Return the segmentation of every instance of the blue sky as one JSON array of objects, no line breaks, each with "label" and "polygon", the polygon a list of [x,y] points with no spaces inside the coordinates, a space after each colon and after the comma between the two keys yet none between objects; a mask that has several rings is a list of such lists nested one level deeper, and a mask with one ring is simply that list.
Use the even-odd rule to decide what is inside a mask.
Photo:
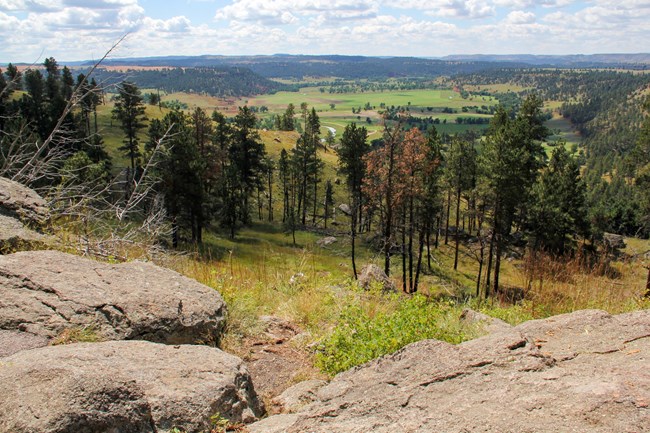
[{"label": "blue sky", "polygon": [[584,1],[560,0],[194,0],[0,0],[0,62],[41,62],[44,57],[54,56],[59,61],[100,58],[122,35],[128,35],[110,56],[117,57],[214,54],[243,55],[284,53],[301,54],[330,54],[427,57],[454,54],[575,54],[647,52],[650,38],[650,0],[596,0]]}]

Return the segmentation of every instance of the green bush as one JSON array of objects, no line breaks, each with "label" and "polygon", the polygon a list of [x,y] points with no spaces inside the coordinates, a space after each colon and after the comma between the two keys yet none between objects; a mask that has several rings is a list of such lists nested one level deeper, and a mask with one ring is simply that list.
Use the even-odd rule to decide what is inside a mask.
[{"label": "green bush", "polygon": [[351,304],[344,309],[336,327],[324,339],[316,356],[316,364],[323,371],[332,375],[386,354],[392,353],[410,343],[426,339],[436,339],[456,344],[476,336],[475,329],[462,325],[459,319],[462,308],[452,303],[430,301],[423,296],[417,295],[400,301],[397,308],[393,311],[370,314],[358,303]]}]

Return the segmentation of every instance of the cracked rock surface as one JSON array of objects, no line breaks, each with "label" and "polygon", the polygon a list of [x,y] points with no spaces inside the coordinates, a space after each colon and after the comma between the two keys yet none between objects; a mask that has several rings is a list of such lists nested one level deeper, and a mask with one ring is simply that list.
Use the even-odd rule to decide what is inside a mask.
[{"label": "cracked rock surface", "polygon": [[511,328],[504,327],[487,336],[455,346],[435,340],[416,342],[393,354],[340,374],[315,392],[315,401],[293,413],[273,416],[249,426],[252,433],[295,432],[505,432],[633,432],[650,431],[650,310],[612,316],[603,311],[587,310],[530,322]]},{"label": "cracked rock surface", "polygon": [[263,406],[255,393],[247,370],[240,359],[212,347],[192,345],[171,346],[143,341],[113,341],[100,343],[80,343],[27,350],[0,359],[0,432],[65,433],[69,432],[108,433],[159,433],[168,431],[175,427],[188,432],[210,431],[211,417],[217,413],[233,422],[251,422],[263,413]]},{"label": "cracked rock surface", "polygon": [[49,221],[50,215],[46,202],[34,191],[16,182],[0,177],[0,252],[12,251],[24,249],[32,249],[41,247],[51,240],[42,233]]},{"label": "cracked rock surface", "polygon": [[45,342],[57,336],[66,329],[91,327],[101,340],[128,340],[137,339],[169,344],[200,344],[216,345],[224,327],[225,303],[217,291],[172,271],[145,262],[133,262],[111,265],[55,251],[32,251],[0,256],[0,330],[18,331],[43,338]]}]

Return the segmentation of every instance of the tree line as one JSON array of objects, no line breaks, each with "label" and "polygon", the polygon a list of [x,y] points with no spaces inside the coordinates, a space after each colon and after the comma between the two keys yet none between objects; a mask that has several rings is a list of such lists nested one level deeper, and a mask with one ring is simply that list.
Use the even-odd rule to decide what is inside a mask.
[{"label": "tree line", "polygon": [[484,139],[464,134],[443,138],[431,127],[426,133],[417,128],[410,128],[399,119],[386,123],[382,139],[370,145],[366,140],[367,131],[352,124],[345,128],[339,147],[340,172],[345,176],[352,209],[350,231],[352,239],[351,258],[355,270],[355,238],[363,231],[378,233],[379,237],[376,247],[384,257],[384,270],[388,275],[395,269],[393,262],[397,258],[404,292],[416,292],[422,272],[431,270],[431,250],[443,242],[454,244],[454,270],[458,267],[460,241],[467,243],[467,254],[472,255],[479,265],[476,281],[476,296],[499,292],[501,261],[511,244],[522,242],[513,232],[524,233],[531,255],[541,251],[554,255],[567,254],[577,246],[577,240],[587,238],[590,232],[587,216],[586,185],[581,177],[578,163],[560,142],[548,159],[541,145],[551,133],[544,125],[545,116],[540,98],[531,94],[523,102],[518,113],[507,112],[502,106],[498,108]]}]

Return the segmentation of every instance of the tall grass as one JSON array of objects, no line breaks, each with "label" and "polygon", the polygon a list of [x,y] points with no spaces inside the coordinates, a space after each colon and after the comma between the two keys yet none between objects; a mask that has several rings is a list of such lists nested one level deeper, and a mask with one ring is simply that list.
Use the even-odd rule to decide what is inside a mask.
[{"label": "tall grass", "polygon": [[[294,247],[287,236],[275,227],[260,224],[254,228],[242,231],[235,241],[208,235],[205,250],[190,255],[170,256],[164,264],[219,291],[228,305],[227,325],[223,345],[226,350],[242,355],[246,353],[245,340],[264,331],[259,316],[274,315],[295,323],[306,331],[298,349],[312,352],[315,364],[324,372],[332,374],[394,351],[414,341],[430,338],[456,343],[480,335],[477,330],[461,322],[459,317],[463,308],[470,307],[514,325],[527,320],[589,308],[601,309],[615,313],[650,307],[650,302],[641,300],[645,279],[645,269],[632,260],[594,259],[579,255],[557,259],[538,253],[534,258],[529,255],[523,260],[503,260],[503,290],[489,301],[474,299],[458,301],[474,291],[472,259],[465,260],[457,273],[449,266],[450,246],[435,251],[433,274],[423,276],[422,295],[386,294],[378,290],[362,291],[350,277],[345,252],[348,246],[340,245],[333,250],[320,249],[314,245],[317,234],[298,232],[298,247]],[[522,297],[513,300],[507,292],[514,287]],[[365,261],[374,258],[365,251]]]}]

